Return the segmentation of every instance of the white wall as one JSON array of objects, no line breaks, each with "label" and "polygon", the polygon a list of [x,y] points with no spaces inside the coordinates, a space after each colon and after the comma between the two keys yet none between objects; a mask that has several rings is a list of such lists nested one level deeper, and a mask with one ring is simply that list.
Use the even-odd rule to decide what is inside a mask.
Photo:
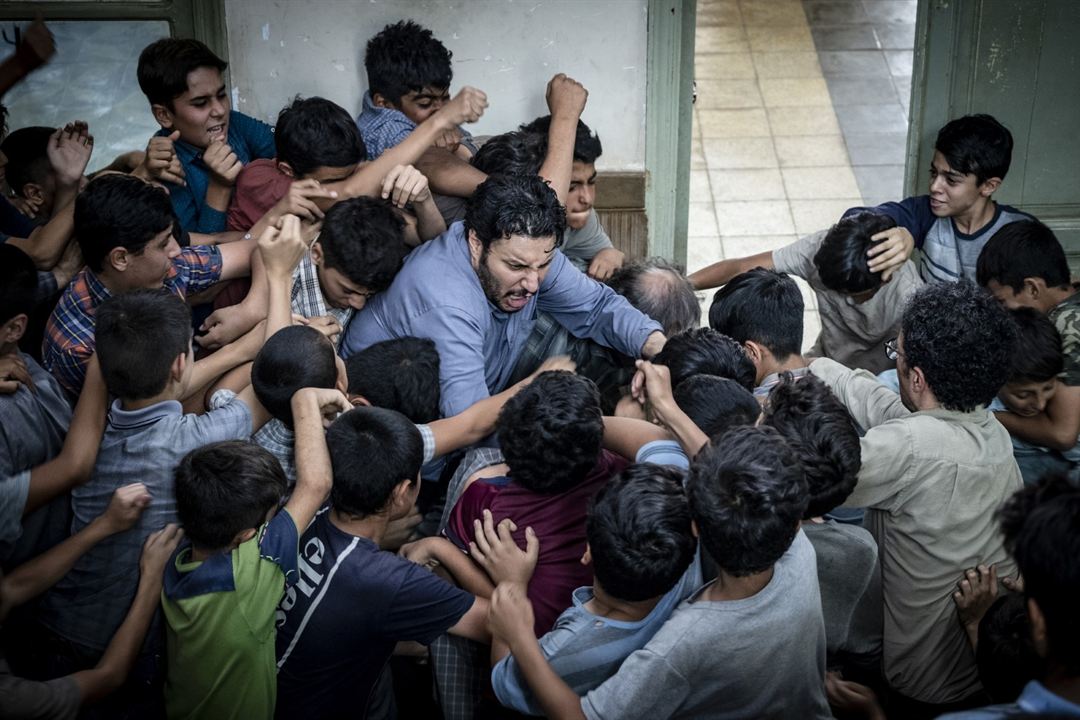
[{"label": "white wall", "polygon": [[605,151],[598,164],[604,170],[642,170],[645,158],[646,0],[530,0],[278,0],[272,3],[249,0],[225,0],[234,108],[273,123],[277,113],[294,94],[325,96],[357,114],[367,84],[362,61],[366,41],[388,23],[410,18],[427,27],[453,52],[453,91],[465,84],[476,86],[488,93],[490,106],[484,117],[469,130],[476,134],[498,134],[546,112],[544,89],[548,78],[561,71],[584,83],[591,95],[583,119],[601,135]]}]

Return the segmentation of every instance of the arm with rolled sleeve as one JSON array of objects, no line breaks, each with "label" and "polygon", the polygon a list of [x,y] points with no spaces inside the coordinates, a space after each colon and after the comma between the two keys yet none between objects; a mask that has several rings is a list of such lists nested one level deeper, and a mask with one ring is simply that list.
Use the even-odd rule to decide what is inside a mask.
[{"label": "arm with rolled sleeve", "polygon": [[429,338],[435,343],[440,359],[440,382],[441,390],[440,407],[443,417],[451,417],[463,412],[477,402],[490,396],[485,373],[486,363],[484,353],[485,342],[483,326],[472,315],[458,308],[446,306],[432,309],[411,321],[410,334],[417,337]]},{"label": "arm with rolled sleeve", "polygon": [[890,420],[904,418],[911,414],[903,404],[899,395],[883,385],[867,370],[852,370],[831,359],[820,358],[810,363],[810,371],[828,385],[832,391],[848,410],[852,417],[859,426],[867,430]]},{"label": "arm with rolled sleeve", "polygon": [[851,208],[844,213],[843,218],[863,212],[870,212],[892,218],[898,226],[905,228],[912,234],[917,248],[921,248],[927,234],[937,219],[932,212],[930,206],[929,196],[908,197],[900,202],[887,202],[875,207],[857,207]]},{"label": "arm with rolled sleeve", "polygon": [[560,251],[538,292],[537,309],[549,313],[575,337],[591,339],[607,347],[612,348],[630,357],[640,357],[647,338],[654,332],[663,332],[659,324],[635,308],[624,298],[605,285],[589,278],[577,270]]}]

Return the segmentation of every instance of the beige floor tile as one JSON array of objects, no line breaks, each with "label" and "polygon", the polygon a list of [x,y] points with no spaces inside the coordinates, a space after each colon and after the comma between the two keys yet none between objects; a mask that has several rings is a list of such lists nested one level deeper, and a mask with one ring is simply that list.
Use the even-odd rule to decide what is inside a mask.
[{"label": "beige floor tile", "polygon": [[750,54],[746,52],[732,52],[728,53],[697,53],[695,59],[695,77],[699,83],[699,95],[701,91],[700,82],[704,80],[751,79],[756,78],[754,64]]},{"label": "beige floor tile", "polygon": [[751,80],[697,80],[697,88],[698,96],[696,104],[699,110],[712,109],[729,109],[762,107],[762,98],[756,81]]},{"label": "beige floor tile", "polygon": [[831,101],[826,84],[823,78],[759,78],[759,83],[763,100],[767,107],[779,107],[796,106],[801,108],[819,106],[831,107]]},{"label": "beige floor tile", "polygon": [[801,51],[815,51],[815,46],[809,28],[805,23],[801,25],[791,25],[771,27],[765,26],[750,26],[746,28],[745,36],[752,51],[757,52],[784,51],[790,50]]},{"label": "beige floor tile", "polygon": [[780,172],[775,169],[726,169],[709,171],[712,198],[717,202],[786,199],[785,188]]},{"label": "beige floor tile", "polygon": [[803,297],[804,305],[804,310],[817,310],[816,296],[813,290],[806,281],[799,277],[791,276],[798,286]]},{"label": "beige floor tile", "polygon": [[812,167],[850,165],[849,160],[842,136],[838,135],[822,136],[781,136],[777,135],[773,138],[780,167]]},{"label": "beige floor tile", "polygon": [[712,201],[712,197],[708,174],[707,170],[691,170],[690,177],[689,188],[690,202],[708,202]]},{"label": "beige floor tile", "polygon": [[718,232],[713,204],[708,202],[689,203],[688,236],[700,237],[717,236]]},{"label": "beige floor tile", "polygon": [[778,52],[755,52],[752,57],[754,67],[759,77],[768,78],[794,78],[821,77],[822,74],[816,51],[780,51]]},{"label": "beige floor tile", "polygon": [[796,233],[801,236],[830,227],[838,221],[844,212],[848,209],[862,204],[862,199],[856,196],[850,198],[826,200],[790,200],[791,212],[794,222]]},{"label": "beige floor tile", "polygon": [[782,235],[767,235],[733,236],[725,235],[722,240],[725,258],[741,258],[766,252],[770,252],[790,244],[796,240],[796,236],[792,233]]},{"label": "beige floor tile", "polygon": [[746,52],[750,49],[744,27],[727,27],[710,26],[697,28],[695,35],[695,53]]},{"label": "beige floor tile", "polygon": [[729,110],[703,109],[696,111],[699,129],[702,137],[711,138],[740,137],[770,137],[770,130],[765,111],[762,107]]},{"label": "beige floor tile", "polygon": [[695,237],[691,236],[687,240],[687,261],[686,272],[692,273],[722,259],[722,245],[718,236]]},{"label": "beige floor tile", "polygon": [[752,168],[774,168],[778,166],[771,138],[710,138],[703,141],[705,152],[706,164],[709,170]]},{"label": "beige floor tile", "polygon": [[704,169],[706,165],[702,142],[701,138],[693,138],[691,146],[691,169]]},{"label": "beige floor tile", "polygon": [[725,0],[721,2],[698,2],[696,21],[698,27],[713,26],[738,26],[742,24],[741,14],[736,0]]},{"label": "beige floor tile", "polygon": [[748,26],[765,26],[772,27],[786,25],[807,25],[806,17],[800,2],[785,0],[740,0],[739,6],[744,24]]},{"label": "beige floor tile", "polygon": [[803,110],[796,110],[786,107],[771,107],[766,109],[772,134],[780,136],[811,135],[840,135],[840,129],[834,112],[831,107],[810,108]]},{"label": "beige floor tile", "polygon": [[858,196],[860,192],[853,172],[848,165],[830,167],[794,168],[785,168],[781,171],[788,199],[826,199]]},{"label": "beige floor tile", "polygon": [[716,216],[721,236],[734,235],[771,235],[792,233],[794,229],[787,201],[775,200],[769,201],[715,203]]},{"label": "beige floor tile", "polygon": [[820,315],[818,309],[808,310],[807,309],[804,314],[803,353],[807,352],[815,343],[821,331]]}]

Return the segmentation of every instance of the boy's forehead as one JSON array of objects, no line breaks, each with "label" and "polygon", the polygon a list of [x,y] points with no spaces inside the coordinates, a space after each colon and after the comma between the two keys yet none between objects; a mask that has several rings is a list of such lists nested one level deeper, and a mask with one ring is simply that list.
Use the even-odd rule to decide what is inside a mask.
[{"label": "boy's forehead", "polygon": [[412,100],[425,99],[437,99],[449,96],[449,87],[443,87],[427,86],[417,90],[410,90],[404,97]]},{"label": "boy's forehead", "polygon": [[189,72],[187,76],[187,90],[183,95],[194,97],[205,94],[215,94],[224,83],[221,71],[213,66],[201,66]]},{"label": "boy's forehead", "polygon": [[963,178],[969,175],[975,177],[974,173],[964,173],[951,167],[946,158],[940,150],[935,150],[931,165],[938,174],[948,174]]}]

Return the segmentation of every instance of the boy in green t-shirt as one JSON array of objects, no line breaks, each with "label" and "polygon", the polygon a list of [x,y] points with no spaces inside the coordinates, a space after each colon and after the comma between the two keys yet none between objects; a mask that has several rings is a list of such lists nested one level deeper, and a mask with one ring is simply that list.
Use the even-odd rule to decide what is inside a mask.
[{"label": "boy in green t-shirt", "polygon": [[342,392],[331,389],[302,388],[293,396],[292,405],[296,436],[297,484],[283,512],[274,514],[287,487],[282,467],[269,452],[253,444],[233,441],[207,445],[188,454],[176,469],[177,512],[189,541],[180,547],[166,569],[161,601],[167,624],[167,654],[166,707],[169,718],[272,718],[276,699],[275,638],[275,610],[286,587],[299,580],[297,534],[309,524],[330,493],[332,477],[322,420],[350,407]]}]

